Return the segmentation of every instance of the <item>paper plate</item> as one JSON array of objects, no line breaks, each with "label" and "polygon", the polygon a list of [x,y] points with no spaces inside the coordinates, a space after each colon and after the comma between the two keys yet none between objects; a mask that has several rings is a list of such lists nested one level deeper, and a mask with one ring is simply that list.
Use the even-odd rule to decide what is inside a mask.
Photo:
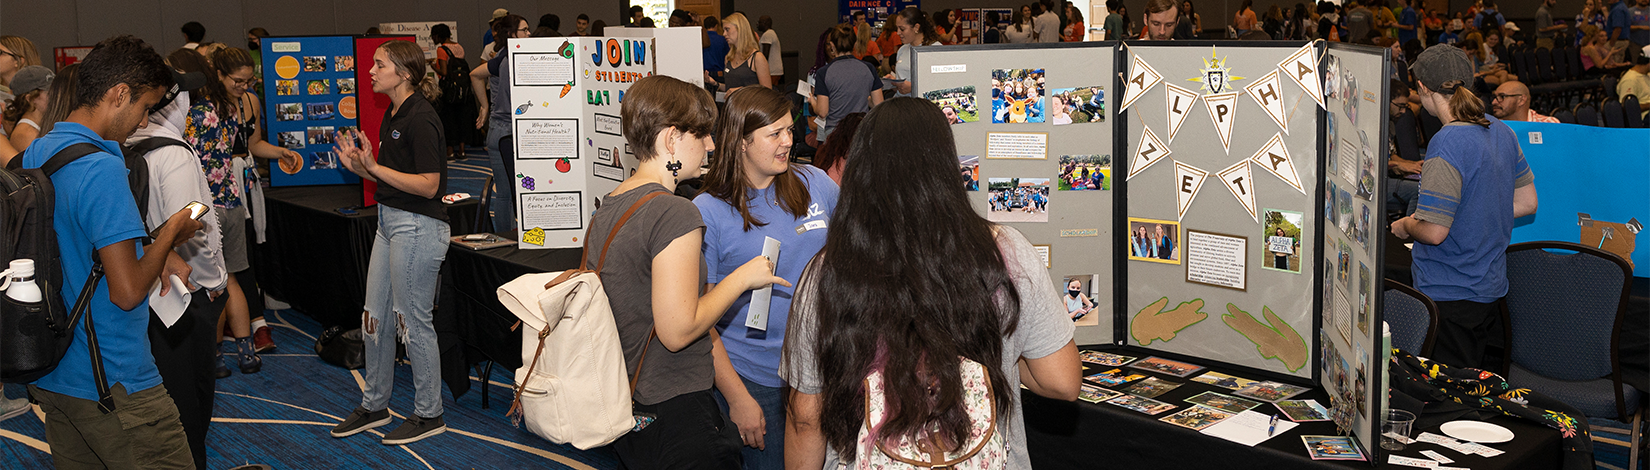
[{"label": "paper plate", "polygon": [[1514,438],[1514,433],[1504,427],[1479,421],[1463,421],[1447,422],[1441,426],[1442,433],[1461,440],[1479,443],[1498,443],[1510,441]]}]

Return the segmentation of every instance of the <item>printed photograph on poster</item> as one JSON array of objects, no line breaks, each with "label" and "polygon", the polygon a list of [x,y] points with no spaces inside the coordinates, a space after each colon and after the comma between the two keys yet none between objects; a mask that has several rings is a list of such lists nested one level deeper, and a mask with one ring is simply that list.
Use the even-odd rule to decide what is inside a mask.
[{"label": "printed photograph on poster", "polygon": [[[578,145],[579,140],[578,119],[516,119],[514,123],[515,127],[514,141],[517,159],[579,159]],[[552,229],[546,226],[546,230]]]},{"label": "printed photograph on poster", "polygon": [[327,67],[327,57],[323,56],[307,56],[302,59],[303,66],[302,71],[307,73],[314,72],[325,72]]},{"label": "printed photograph on poster", "polygon": [[1302,213],[1275,209],[1263,209],[1262,216],[1263,226],[1263,269],[1275,270],[1298,274],[1302,271],[1301,260],[1301,234],[1304,217]]},{"label": "printed photograph on poster", "polygon": [[1049,105],[1052,125],[1063,125],[1077,123],[1088,123],[1105,122],[1105,95],[1103,86],[1088,86],[1072,88],[1054,89],[1049,99]]},{"label": "printed photograph on poster", "polygon": [[275,80],[277,96],[295,96],[299,94],[298,89],[298,80]]},{"label": "printed photograph on poster", "polygon": [[322,102],[318,103],[308,103],[306,106],[307,116],[309,120],[323,120],[332,119],[335,115],[335,110],[333,102]]},{"label": "printed photograph on poster", "polygon": [[1172,382],[1154,377],[1151,377],[1122,389],[1121,391],[1137,396],[1148,398],[1154,398],[1174,389],[1179,387],[1182,383]]},{"label": "printed photograph on poster", "polygon": [[1367,144],[1362,147],[1360,154],[1360,166],[1357,183],[1358,183],[1357,195],[1366,201],[1373,201],[1372,197],[1373,193],[1376,189],[1376,161],[1375,154]]},{"label": "printed photograph on poster", "polygon": [[[575,80],[575,59],[570,55],[566,57],[558,53],[512,53],[510,59],[512,81],[515,86],[558,86],[572,84]],[[564,40],[563,48],[570,47],[570,43]]]},{"label": "printed photograph on poster", "polygon": [[334,56],[334,72],[351,72],[355,70],[355,56],[343,55],[341,56]]},{"label": "printed photograph on poster", "polygon": [[1185,239],[1186,271],[1185,278],[1187,282],[1207,285],[1243,291],[1247,291],[1247,266],[1248,238],[1244,237],[1187,229]]},{"label": "printed photograph on poster", "polygon": [[1071,319],[1078,326],[1094,326],[1099,324],[1099,319],[1102,314],[1099,307],[1094,300],[1098,290],[1099,276],[1094,274],[1067,276],[1062,278],[1063,288],[1062,300],[1065,304]]},{"label": "printed photograph on poster", "polygon": [[1259,402],[1227,395],[1216,392],[1205,392],[1184,400],[1188,403],[1191,403],[1234,413],[1245,411],[1261,405]]},{"label": "printed photograph on poster", "polygon": [[1309,388],[1269,381],[1263,381],[1235,391],[1235,395],[1256,399],[1270,403],[1289,398],[1309,390]]},{"label": "printed photograph on poster", "polygon": [[304,131],[289,131],[277,133],[277,145],[283,148],[290,149],[301,149],[305,147],[305,140]]},{"label": "printed photograph on poster", "polygon": [[1352,283],[1350,278],[1351,272],[1352,254],[1352,250],[1345,240],[1338,240],[1338,256],[1337,285],[1344,288],[1344,292],[1351,292]]},{"label": "printed photograph on poster", "polygon": [[1331,224],[1335,224],[1335,214],[1337,186],[1336,181],[1329,180],[1327,185],[1325,186],[1326,192],[1324,200],[1324,217],[1327,222]]},{"label": "printed photograph on poster", "polygon": [[1094,374],[1084,377],[1085,381],[1107,386],[1114,386],[1124,384],[1146,378],[1146,375],[1126,372],[1121,369],[1112,369],[1107,371]]},{"label": "printed photograph on poster", "polygon": [[1353,393],[1353,382],[1352,378],[1353,370],[1350,363],[1340,350],[1336,349],[1333,354],[1333,358],[1335,363],[1333,371],[1335,389],[1335,393],[1331,395],[1331,406],[1338,406],[1337,403],[1344,403]]},{"label": "printed photograph on poster", "polygon": [[302,103],[281,103],[276,105],[277,109],[276,118],[279,121],[301,121],[305,119],[305,116]]},{"label": "printed photograph on poster", "polygon": [[1178,252],[1180,235],[1180,223],[1173,221],[1137,218],[1128,219],[1130,234],[1128,259],[1173,264],[1180,264],[1181,257]]},{"label": "printed photograph on poster", "polygon": [[313,126],[306,129],[307,144],[312,145],[330,145],[334,143],[334,137],[335,127],[331,126]]},{"label": "printed photograph on poster", "polygon": [[1109,366],[1121,366],[1137,358],[1109,353],[1096,351],[1086,351],[1079,351],[1079,357],[1081,362]]},{"label": "printed photograph on poster", "polygon": [[1303,442],[1309,452],[1309,456],[1314,460],[1353,460],[1362,461],[1366,460],[1357,444],[1353,442],[1353,438],[1344,436],[1302,436]]},{"label": "printed photograph on poster", "polygon": [[331,94],[331,88],[327,79],[318,79],[316,80],[308,80],[306,83],[306,94],[311,95],[326,95]]},{"label": "printed photograph on poster", "polygon": [[979,191],[979,156],[975,155],[958,155],[959,167],[964,187],[966,191]]},{"label": "printed photograph on poster", "polygon": [[1324,58],[1325,66],[1324,90],[1326,99],[1339,99],[1342,95],[1340,88],[1341,82],[1339,77],[1341,76],[1340,67],[1340,57],[1333,55],[1328,55]]},{"label": "printed photograph on poster", "polygon": [[1327,118],[1325,122],[1326,132],[1324,140],[1326,141],[1326,155],[1330,156],[1325,163],[1327,173],[1332,175],[1337,173],[1336,163],[1338,159],[1333,157],[1336,155],[1337,147],[1339,141],[1337,131],[1337,115],[1334,113],[1326,113]]},{"label": "printed photograph on poster", "polygon": [[1354,233],[1355,229],[1353,221],[1353,208],[1351,194],[1343,187],[1338,187],[1336,195],[1336,223],[1338,228],[1349,237],[1355,237]]},{"label": "printed photograph on poster", "polygon": [[1358,122],[1358,102],[1359,90],[1357,81],[1354,75],[1347,70],[1343,70],[1342,76],[1344,82],[1340,89],[1343,106],[1343,110],[1345,111],[1349,124],[1356,126]]},{"label": "printed photograph on poster", "polygon": [[1111,190],[1111,168],[1112,164],[1110,155],[1064,155],[1059,158],[1060,170],[1058,189],[1062,191],[1077,190]]},{"label": "printed photograph on poster", "polygon": [[1357,328],[1363,333],[1368,334],[1373,311],[1373,300],[1371,271],[1362,260],[1358,261],[1359,287],[1358,292],[1359,304],[1354,308],[1357,308]]},{"label": "printed photograph on poster", "polygon": [[338,94],[356,94],[356,78],[347,78],[345,79],[336,79],[337,89]]},{"label": "printed photograph on poster", "polygon": [[1192,381],[1234,390],[1242,388],[1261,381],[1238,377],[1211,371],[1203,374],[1191,379]]},{"label": "printed photograph on poster", "polygon": [[545,230],[583,230],[582,209],[582,193],[578,191],[524,193],[518,195],[519,211],[521,215],[522,228],[539,228]]},{"label": "printed photograph on poster", "polygon": [[337,128],[338,132],[347,135],[353,133],[358,132],[358,126],[341,126]]},{"label": "printed photograph on poster", "polygon": [[924,98],[936,104],[941,110],[950,124],[958,124],[974,122],[978,121],[978,109],[975,94],[975,87],[971,86],[958,87],[927,92],[923,94]]},{"label": "printed photograph on poster", "polygon": [[997,69],[992,71],[993,97],[992,123],[1040,123],[1045,122],[1046,117],[1042,98],[1046,95],[1044,85],[1044,69]]},{"label": "printed photograph on poster", "polygon": [[1204,369],[1204,367],[1189,363],[1171,360],[1153,356],[1137,362],[1130,364],[1129,367],[1134,368],[1162,373],[1176,377],[1183,378]]},{"label": "printed photograph on poster", "polygon": [[1143,397],[1132,395],[1123,395],[1104,402],[1138,412],[1150,415],[1157,415],[1175,409],[1175,405]]},{"label": "printed photograph on poster", "polygon": [[1049,190],[1049,178],[988,178],[989,202],[988,220],[997,223],[1015,222],[1048,222]]},{"label": "printed photograph on poster", "polygon": [[1328,411],[1320,404],[1313,400],[1281,400],[1273,404],[1289,419],[1296,422],[1325,421],[1329,420]]},{"label": "printed photograph on poster", "polygon": [[1122,395],[1122,393],[1103,388],[1089,383],[1082,383],[1080,388],[1079,399],[1092,403],[1099,403]]},{"label": "printed photograph on poster", "polygon": [[1194,406],[1160,419],[1162,421],[1178,426],[1200,431],[1231,417],[1236,413],[1210,407]]},{"label": "printed photograph on poster", "polygon": [[311,154],[309,169],[336,169],[341,168],[335,152],[325,151],[322,152],[315,152]]},{"label": "printed photograph on poster", "polygon": [[1372,241],[1370,237],[1370,229],[1371,225],[1369,204],[1358,204],[1361,213],[1356,221],[1356,240],[1361,245],[1368,246]]},{"label": "printed photograph on poster", "polygon": [[986,159],[1047,159],[1048,133],[1029,132],[988,132],[987,152]]}]

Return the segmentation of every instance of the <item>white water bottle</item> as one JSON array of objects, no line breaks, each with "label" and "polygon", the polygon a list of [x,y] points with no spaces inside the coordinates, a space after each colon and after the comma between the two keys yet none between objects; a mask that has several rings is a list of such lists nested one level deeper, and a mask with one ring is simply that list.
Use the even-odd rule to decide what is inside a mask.
[{"label": "white water bottle", "polygon": [[7,286],[5,290],[7,297],[20,303],[33,303],[42,301],[43,297],[42,292],[35,280],[35,262],[29,258],[10,261],[9,269],[4,272],[6,278],[4,282]]}]

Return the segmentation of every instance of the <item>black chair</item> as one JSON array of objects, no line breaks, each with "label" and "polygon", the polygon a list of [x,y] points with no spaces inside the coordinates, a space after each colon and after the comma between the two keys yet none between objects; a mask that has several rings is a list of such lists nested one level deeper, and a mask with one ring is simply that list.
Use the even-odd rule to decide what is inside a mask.
[{"label": "black chair", "polygon": [[1391,124],[1393,126],[1394,144],[1397,149],[1400,158],[1411,161],[1421,161],[1420,150],[1420,133],[1416,116],[1408,107],[1402,107],[1400,111]]},{"label": "black chair", "polygon": [[1647,127],[1640,106],[1638,98],[1634,95],[1628,94],[1621,99],[1621,103],[1627,128],[1643,128]]},{"label": "black chair", "polygon": [[[1628,468],[1637,468],[1641,444],[1642,403],[1646,393],[1623,382],[1620,361],[1620,341],[1632,280],[1632,267],[1620,256],[1589,246],[1569,242],[1539,241],[1514,244],[1506,252],[1508,291],[1504,303],[1510,335],[1507,352],[1511,363],[1506,378],[1512,384],[1551,396],[1582,411],[1594,428],[1629,435]],[[1594,419],[1599,418],[1631,423],[1632,430],[1610,429]]]},{"label": "black chair", "polygon": [[1543,83],[1544,79],[1538,70],[1538,66],[1535,52],[1530,50],[1525,50],[1514,54],[1518,59],[1517,63],[1518,67],[1517,72],[1521,79],[1532,85]]},{"label": "black chair", "polygon": [[1418,356],[1430,357],[1435,340],[1435,333],[1438,327],[1438,306],[1429,297],[1414,288],[1392,279],[1384,279],[1383,315],[1391,329],[1393,347]]},{"label": "black chair", "polygon": [[1537,68],[1539,75],[1544,82],[1553,82],[1562,79],[1555,75],[1554,62],[1554,55],[1552,50],[1543,48],[1537,50],[1536,54]]},{"label": "black chair", "polygon": [[1577,124],[1596,127],[1600,125],[1597,111],[1592,103],[1583,102],[1574,109]]},{"label": "black chair", "polygon": [[1607,74],[1601,78],[1601,89],[1602,94],[1612,97],[1616,95],[1617,86],[1619,82],[1619,77]]},{"label": "black chair", "polygon": [[1625,119],[1621,103],[1613,99],[1608,99],[1601,104],[1600,113],[1604,127],[1615,128],[1621,128],[1625,127]]},{"label": "black chair", "polygon": [[1561,108],[1551,115],[1561,123],[1568,124],[1576,124],[1576,119],[1574,113],[1569,110]]},{"label": "black chair", "polygon": [[496,228],[492,226],[492,219],[490,216],[490,202],[494,196],[491,187],[494,177],[489,175],[484,182],[479,199],[479,203],[474,225],[476,233],[496,233]]},{"label": "black chair", "polygon": [[1422,133],[1422,142],[1430,142],[1431,138],[1443,127],[1443,122],[1429,112],[1423,112],[1418,115]]},{"label": "black chair", "polygon": [[1578,79],[1583,77],[1583,71],[1580,57],[1579,48],[1572,47],[1565,49],[1566,53],[1565,61],[1569,69],[1568,76],[1572,79]]}]

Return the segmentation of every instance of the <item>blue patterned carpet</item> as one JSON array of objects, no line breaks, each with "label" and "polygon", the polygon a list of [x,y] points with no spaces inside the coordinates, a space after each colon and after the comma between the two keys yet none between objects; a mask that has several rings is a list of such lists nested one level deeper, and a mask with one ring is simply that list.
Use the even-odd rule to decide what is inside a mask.
[{"label": "blue patterned carpet", "polygon": [[[327,432],[360,402],[360,371],[350,371],[324,363],[313,354],[313,341],[322,328],[308,317],[292,311],[270,312],[265,319],[274,327],[278,350],[265,356],[261,373],[235,375],[217,382],[216,412],[208,439],[208,467],[218,470],[248,463],[263,463],[278,469],[322,469],[341,468],[430,469],[469,468],[492,469],[537,468],[564,469],[616,469],[618,461],[606,447],[587,451],[552,443],[512,425],[504,415],[509,405],[511,371],[495,370],[487,385],[477,384],[458,402],[444,392],[446,433],[404,446],[383,446],[378,438],[398,424],[412,407],[413,389],[410,366],[397,366],[397,387],[390,406],[396,421],[378,430],[342,439],[331,438]],[[49,446],[45,441],[42,420],[38,411],[0,423],[0,468],[51,468]],[[491,408],[482,409],[480,404],[482,386],[491,390]],[[25,387],[15,386],[6,388],[6,396],[23,396]]]}]

